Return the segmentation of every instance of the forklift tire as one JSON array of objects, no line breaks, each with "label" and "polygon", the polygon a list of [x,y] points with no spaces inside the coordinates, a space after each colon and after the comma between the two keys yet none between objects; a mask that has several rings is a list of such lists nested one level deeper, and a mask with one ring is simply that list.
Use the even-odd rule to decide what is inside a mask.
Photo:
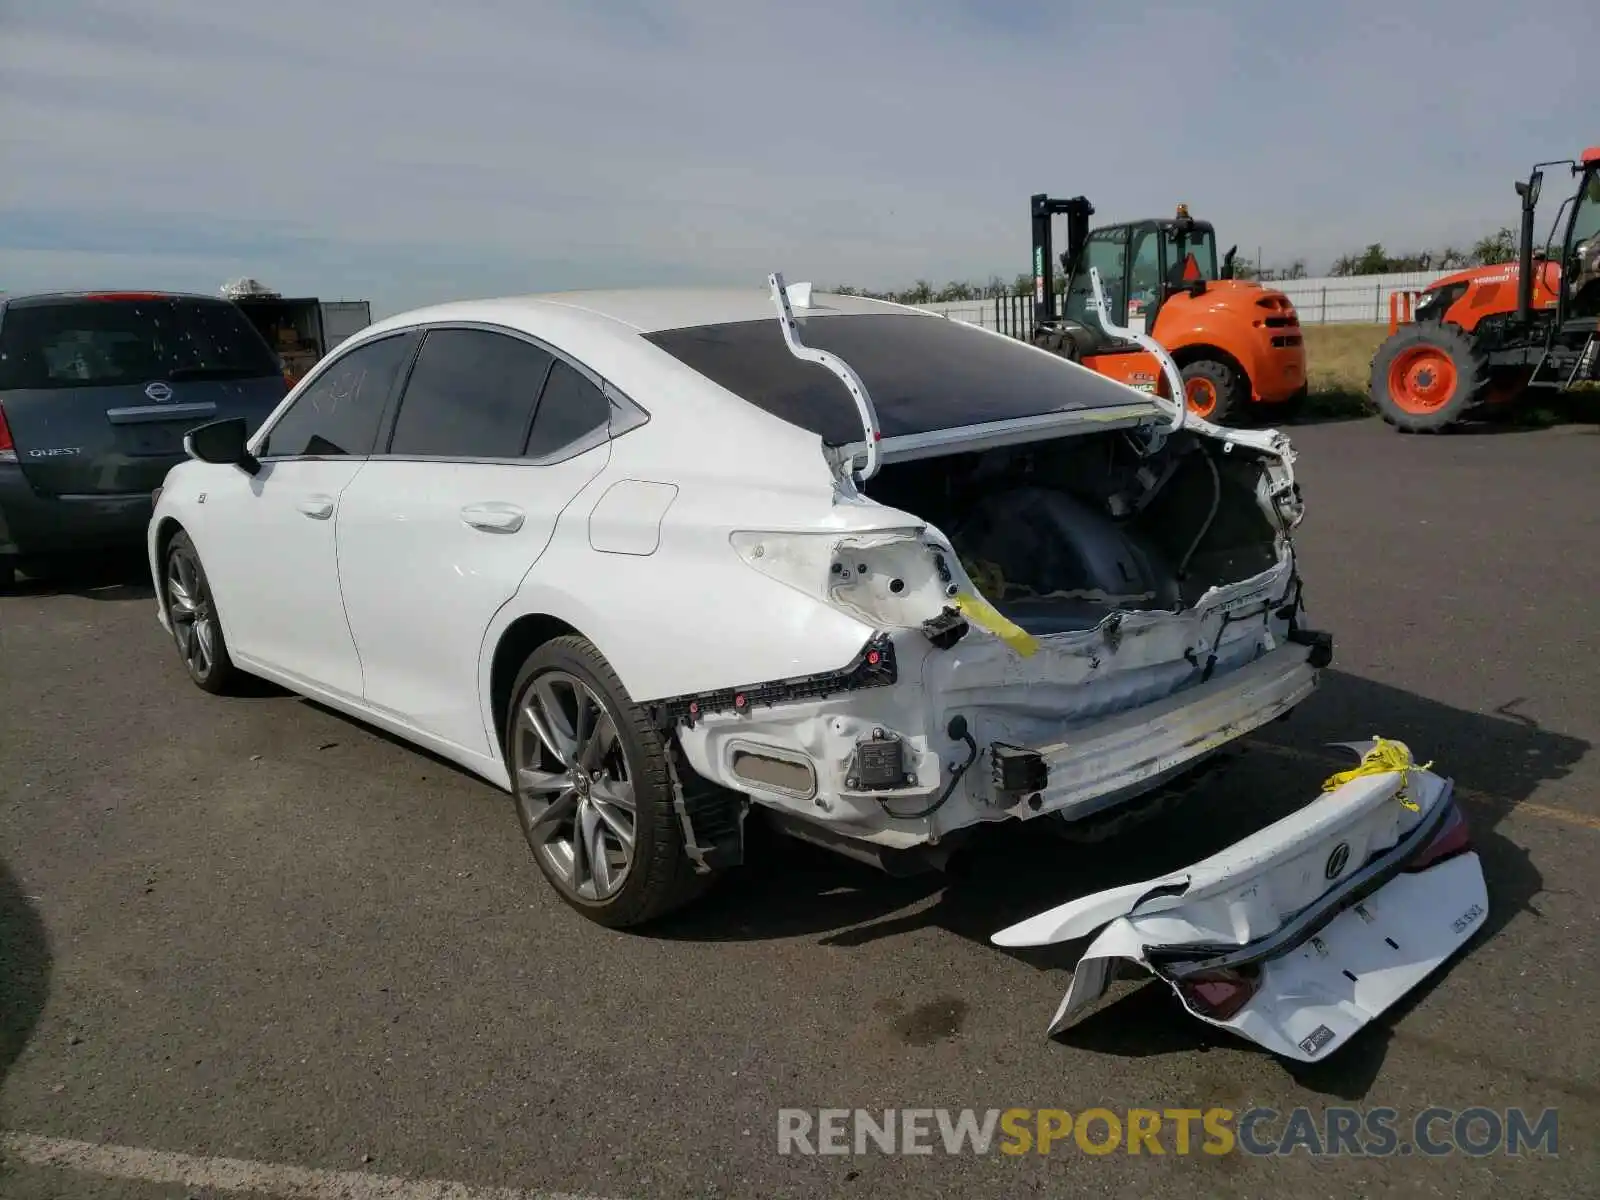
[{"label": "forklift tire", "polygon": [[1370,395],[1382,418],[1401,432],[1439,432],[1467,416],[1488,392],[1492,383],[1488,359],[1469,334],[1456,325],[1435,321],[1406,324],[1382,344],[1371,362]]},{"label": "forklift tire", "polygon": [[1189,412],[1214,424],[1224,424],[1231,415],[1240,414],[1248,405],[1250,398],[1250,384],[1242,373],[1226,363],[1213,359],[1200,359],[1183,366],[1181,373],[1185,388],[1185,397]]},{"label": "forklift tire", "polygon": [[1035,333],[1033,345],[1074,362],[1079,360],[1078,348],[1074,340],[1061,331]]}]

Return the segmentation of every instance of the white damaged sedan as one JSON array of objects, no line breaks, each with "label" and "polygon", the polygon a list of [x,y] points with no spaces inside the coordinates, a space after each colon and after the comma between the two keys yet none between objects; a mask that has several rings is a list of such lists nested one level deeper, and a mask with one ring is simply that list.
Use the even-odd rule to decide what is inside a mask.
[{"label": "white damaged sedan", "polygon": [[[536,863],[566,902],[605,926],[636,925],[683,905],[744,854],[745,817],[753,808],[788,832],[894,871],[940,866],[965,833],[986,822],[1036,821],[1077,839],[1106,838],[1159,809],[1226,745],[1301,704],[1332,655],[1331,637],[1306,628],[1291,534],[1303,513],[1287,441],[1273,431],[1223,430],[1035,347],[923,311],[787,286],[775,275],[766,289],[571,293],[451,304],[384,319],[337,347],[255,431],[229,420],[198,428],[157,496],[148,545],[161,618],[195,684],[222,693],[247,672],[316,699],[437,753],[511,792]],[[1108,959],[1131,958],[1170,982],[1193,1013],[1294,1058],[1322,1058],[1424,977],[1483,925],[1484,881],[1445,779],[1381,754],[1306,808],[1187,871],[1078,899],[994,935],[1004,945],[1040,945],[1098,933],[1051,1028],[1067,1024],[1105,990]]]}]

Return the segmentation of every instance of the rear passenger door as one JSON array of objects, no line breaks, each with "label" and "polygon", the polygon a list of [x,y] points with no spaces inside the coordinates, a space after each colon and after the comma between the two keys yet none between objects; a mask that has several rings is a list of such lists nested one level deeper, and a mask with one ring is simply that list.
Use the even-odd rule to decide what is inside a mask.
[{"label": "rear passenger door", "polygon": [[603,469],[609,457],[610,404],[598,379],[530,338],[494,327],[435,327],[428,331],[400,398],[384,452],[374,456],[342,496],[338,520],[338,563],[345,608],[364,669],[366,703],[454,746],[489,755],[497,753],[481,719],[478,670],[486,629],[546,547],[563,508]]}]

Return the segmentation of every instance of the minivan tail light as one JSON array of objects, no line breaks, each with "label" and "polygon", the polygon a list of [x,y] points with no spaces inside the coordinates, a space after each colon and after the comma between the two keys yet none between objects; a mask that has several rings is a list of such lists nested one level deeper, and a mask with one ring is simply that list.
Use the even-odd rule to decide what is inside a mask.
[{"label": "minivan tail light", "polygon": [[17,462],[17,457],[14,440],[5,417],[3,404],[0,404],[0,462]]},{"label": "minivan tail light", "polygon": [[85,294],[81,298],[88,301],[152,301],[168,298],[166,293],[143,291],[119,291],[117,292],[98,292]]}]

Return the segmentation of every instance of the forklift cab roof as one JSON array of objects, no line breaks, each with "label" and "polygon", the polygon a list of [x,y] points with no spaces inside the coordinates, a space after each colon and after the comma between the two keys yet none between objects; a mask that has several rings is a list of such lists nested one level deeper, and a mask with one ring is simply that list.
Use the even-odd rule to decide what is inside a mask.
[{"label": "forklift cab roof", "polygon": [[1174,216],[1165,217],[1153,217],[1120,222],[1105,228],[1114,228],[1120,226],[1138,227],[1143,226],[1153,226],[1168,234],[1176,232],[1181,224],[1185,233],[1190,235],[1215,232],[1212,222],[1190,218],[1186,221]]}]

